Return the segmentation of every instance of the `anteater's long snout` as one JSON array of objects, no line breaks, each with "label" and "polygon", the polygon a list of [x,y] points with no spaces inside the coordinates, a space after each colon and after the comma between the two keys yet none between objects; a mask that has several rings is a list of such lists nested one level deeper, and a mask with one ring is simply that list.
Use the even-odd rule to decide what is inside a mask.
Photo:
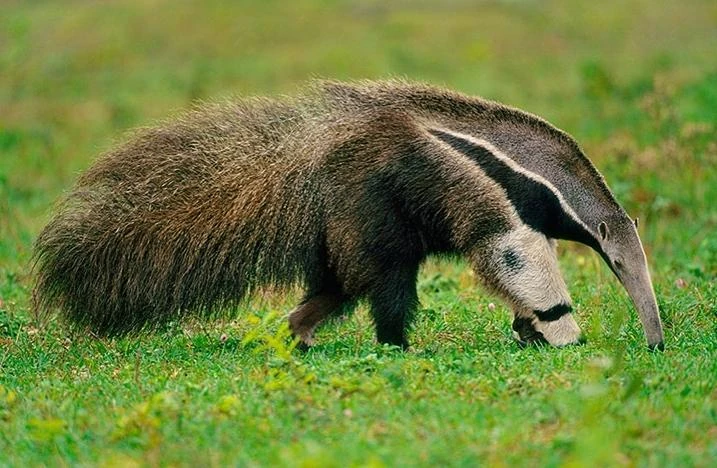
[{"label": "anteater's long snout", "polygon": [[641,321],[648,345],[651,350],[664,350],[664,341],[663,330],[657,303],[650,276],[646,264],[637,275],[623,275],[620,279],[632,300]]}]

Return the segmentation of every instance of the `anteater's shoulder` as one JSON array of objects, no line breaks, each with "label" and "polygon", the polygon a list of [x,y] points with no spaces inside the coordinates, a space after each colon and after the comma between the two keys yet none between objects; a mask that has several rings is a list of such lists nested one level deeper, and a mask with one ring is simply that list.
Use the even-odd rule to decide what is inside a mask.
[{"label": "anteater's shoulder", "polygon": [[352,112],[359,112],[363,110],[402,112],[417,116],[423,121],[455,124],[458,128],[467,125],[489,128],[508,125],[537,133],[543,136],[573,147],[578,146],[570,136],[534,114],[494,101],[480,97],[468,95],[444,88],[424,83],[398,79],[389,80],[368,80],[351,82],[331,81],[318,81],[313,84],[312,89],[322,96],[329,107],[341,109]]}]

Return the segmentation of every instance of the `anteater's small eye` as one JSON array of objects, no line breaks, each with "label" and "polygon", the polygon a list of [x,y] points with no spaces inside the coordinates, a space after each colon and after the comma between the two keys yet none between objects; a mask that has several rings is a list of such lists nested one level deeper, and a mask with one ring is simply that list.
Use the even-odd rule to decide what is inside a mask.
[{"label": "anteater's small eye", "polygon": [[619,260],[614,260],[614,265],[616,269],[622,269],[623,267],[623,265],[621,261]]}]

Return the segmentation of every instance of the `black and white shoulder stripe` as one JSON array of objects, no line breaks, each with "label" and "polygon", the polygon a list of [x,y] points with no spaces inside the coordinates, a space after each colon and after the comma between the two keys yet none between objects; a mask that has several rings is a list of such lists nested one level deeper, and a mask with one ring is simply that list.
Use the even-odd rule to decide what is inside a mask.
[{"label": "black and white shoulder stripe", "polygon": [[509,200],[524,223],[533,229],[551,238],[571,240],[583,243],[599,250],[596,235],[579,217],[570,206],[556,187],[543,177],[522,167],[488,141],[469,135],[446,129],[430,128],[429,133],[446,145],[473,161],[492,179],[504,189]]}]

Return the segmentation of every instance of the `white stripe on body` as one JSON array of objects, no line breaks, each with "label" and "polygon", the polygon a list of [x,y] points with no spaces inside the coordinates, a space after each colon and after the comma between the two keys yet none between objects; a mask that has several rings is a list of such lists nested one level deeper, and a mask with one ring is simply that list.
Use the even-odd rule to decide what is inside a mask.
[{"label": "white stripe on body", "polygon": [[[513,304],[515,316],[529,318],[533,326],[551,345],[560,346],[578,342],[581,335],[581,331],[571,312],[553,321],[542,321],[535,315],[534,310],[547,310],[558,304],[571,304],[570,296],[559,269],[554,243],[543,234],[523,223],[514,210],[511,217],[516,220],[516,227],[498,238],[493,245],[493,251],[485,255],[493,265],[495,278],[498,283],[498,289]],[[442,128],[435,129],[485,149],[511,169],[544,186],[556,196],[565,215],[570,217],[590,234],[595,235],[576,214],[555,186],[543,177],[522,167],[488,141]],[[514,272],[501,266],[500,257],[507,249],[513,249],[521,254],[525,264]],[[436,138],[440,144],[465,158],[462,152],[440,139]],[[486,278],[489,284],[494,282]]]},{"label": "white stripe on body", "polygon": [[[533,172],[521,166],[489,141],[466,134],[443,128],[432,128],[429,130],[436,130],[450,135],[456,138],[462,139],[474,145],[482,147],[507,165],[514,171],[519,173],[544,186],[556,196],[564,213],[571,218],[595,238],[598,238],[595,232],[586,225],[567,202],[557,188],[549,181],[540,175]],[[442,144],[449,147],[456,152],[457,150],[441,140],[436,138]]]}]

